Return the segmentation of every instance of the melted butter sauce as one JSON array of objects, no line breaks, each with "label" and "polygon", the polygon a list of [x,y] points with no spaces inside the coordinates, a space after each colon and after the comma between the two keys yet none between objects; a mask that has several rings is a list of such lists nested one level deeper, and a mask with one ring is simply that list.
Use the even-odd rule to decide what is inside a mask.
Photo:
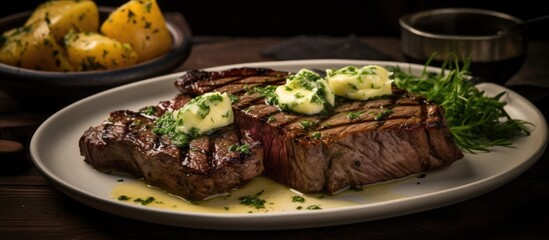
[{"label": "melted butter sauce", "polygon": [[[206,200],[191,202],[177,196],[168,193],[158,188],[148,185],[142,181],[134,181],[130,180],[117,183],[111,193],[111,197],[130,204],[142,205],[146,207],[166,209],[189,212],[212,213],[265,213],[299,211],[316,211],[307,208],[314,208],[327,209],[379,202],[397,199],[405,197],[394,192],[394,188],[407,179],[407,178],[397,180],[389,182],[365,186],[360,191],[354,190],[347,190],[334,195],[320,194],[303,194],[297,191],[293,190],[266,177],[261,176],[254,179],[244,187],[231,191],[230,194],[217,196]],[[241,204],[239,198],[256,196],[260,192],[259,198],[265,200],[264,208],[256,208],[252,206]],[[150,197],[155,199],[145,205],[141,204],[140,200],[150,199]],[[305,200],[302,202],[292,201],[295,196],[300,196]],[[127,198],[122,201],[119,196],[124,196]]]}]

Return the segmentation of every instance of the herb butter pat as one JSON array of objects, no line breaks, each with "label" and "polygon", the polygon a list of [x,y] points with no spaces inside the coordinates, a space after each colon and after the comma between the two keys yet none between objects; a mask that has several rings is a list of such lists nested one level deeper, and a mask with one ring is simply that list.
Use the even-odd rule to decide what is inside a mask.
[{"label": "herb butter pat", "polygon": [[329,85],[332,89],[335,95],[344,97],[355,100],[365,100],[376,97],[392,94],[392,87],[391,89],[392,80],[388,78],[392,73],[380,66],[374,65],[369,65],[361,68],[357,68],[353,66],[348,66],[337,70],[329,69],[326,70],[327,75],[326,79]]},{"label": "herb butter pat", "polygon": [[177,123],[176,130],[189,134],[194,133],[202,134],[211,130],[232,124],[234,120],[234,116],[231,104],[230,96],[227,93],[211,92],[195,98],[190,101],[180,109],[173,112],[173,117]]},{"label": "herb butter pat", "polygon": [[334,93],[328,85],[328,82],[318,74],[308,69],[303,69],[294,75],[289,76],[286,80],[286,85],[278,86],[275,91],[278,101],[278,106],[283,110],[287,110],[308,115],[313,115],[323,111],[326,105],[334,106]]}]

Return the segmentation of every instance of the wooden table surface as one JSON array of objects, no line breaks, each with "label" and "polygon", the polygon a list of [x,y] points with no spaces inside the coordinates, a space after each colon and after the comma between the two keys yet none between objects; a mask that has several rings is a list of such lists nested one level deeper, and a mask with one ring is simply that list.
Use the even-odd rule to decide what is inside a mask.
[{"label": "wooden table surface", "polygon": [[[546,151],[536,164],[514,180],[490,192],[456,204],[414,214],[354,224],[320,228],[292,230],[268,231],[226,231],[190,229],[147,223],[113,215],[87,206],[67,196],[56,189],[50,183],[33,165],[28,155],[28,144],[35,129],[52,113],[36,112],[18,105],[11,99],[0,94],[0,140],[7,139],[22,143],[24,147],[23,154],[0,159],[0,212],[0,239],[164,239],[168,238],[189,239],[369,239],[393,239],[397,238],[416,239],[549,239],[549,155]],[[271,60],[260,56],[259,51],[288,39],[282,38],[240,38],[199,36],[194,38],[194,45],[188,60],[174,72],[229,64]],[[378,37],[360,38],[363,42],[367,43],[397,60],[403,60],[400,51],[398,39]],[[546,116],[549,111],[548,103],[540,101],[535,104]]]}]

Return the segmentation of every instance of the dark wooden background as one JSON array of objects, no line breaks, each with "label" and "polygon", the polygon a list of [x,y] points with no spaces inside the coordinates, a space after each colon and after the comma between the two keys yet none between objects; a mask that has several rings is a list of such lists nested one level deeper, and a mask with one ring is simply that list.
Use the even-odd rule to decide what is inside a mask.
[{"label": "dark wooden background", "polygon": [[[471,7],[498,11],[512,15],[524,20],[549,14],[549,8],[544,7],[544,1],[534,0],[467,1],[449,0],[353,0],[335,1],[331,0],[319,1],[274,0],[258,1],[221,1],[187,0],[183,1],[165,0],[156,0],[163,11],[179,11],[186,17],[194,34],[199,35],[222,36],[283,36],[306,35],[320,35],[343,36],[349,35],[368,36],[399,36],[398,18],[407,13],[427,9],[449,7]],[[29,9],[29,6],[36,6],[46,0],[25,0],[23,4],[4,4],[0,10],[1,16]],[[549,39],[549,20],[548,23],[536,25],[531,32],[532,38],[538,38]],[[120,6],[128,0],[96,0],[97,5],[110,6]]]}]

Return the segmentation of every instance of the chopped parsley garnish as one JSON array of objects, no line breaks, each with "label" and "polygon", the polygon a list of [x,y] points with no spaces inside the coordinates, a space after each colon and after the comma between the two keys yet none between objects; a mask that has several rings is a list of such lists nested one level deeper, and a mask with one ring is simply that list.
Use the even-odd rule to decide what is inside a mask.
[{"label": "chopped parsley garnish", "polygon": [[321,97],[318,93],[319,91],[320,93],[320,89],[318,92],[317,90],[317,94],[312,95],[310,102],[312,103],[319,104],[325,104],[327,101],[326,102],[325,98]]},{"label": "chopped parsley garnish", "polygon": [[145,108],[140,111],[141,114],[152,116],[153,115],[156,113],[156,110],[154,106],[149,106]]},{"label": "chopped parsley garnish", "polygon": [[393,112],[391,109],[386,109],[382,111],[377,114],[376,115],[374,118],[376,120],[381,120],[388,116],[389,115]]},{"label": "chopped parsley garnish", "polygon": [[[318,210],[323,209],[318,205],[310,205],[305,208],[307,210]],[[303,208],[303,206],[299,206],[295,208],[298,210],[302,210]]]},{"label": "chopped parsley garnish", "polygon": [[247,113],[253,110],[254,108],[254,106],[250,106],[242,111],[246,112],[244,113]]},{"label": "chopped parsley garnish", "polygon": [[302,203],[305,202],[305,198],[304,198],[301,196],[295,195],[297,196],[292,196],[292,202],[298,202]]},{"label": "chopped parsley garnish", "polygon": [[229,117],[231,112],[229,111],[226,112],[226,113],[221,116],[224,118],[228,118]]},{"label": "chopped parsley garnish", "polygon": [[241,204],[248,206],[250,206],[257,209],[261,209],[265,208],[265,206],[266,200],[259,198],[259,196],[265,191],[263,190],[257,193],[253,196],[247,195],[249,196],[244,196],[239,198]]},{"label": "chopped parsley garnish", "polygon": [[126,201],[131,199],[131,198],[125,195],[121,195],[117,197],[117,200],[122,201]]},{"label": "chopped parsley garnish", "polygon": [[309,205],[311,206],[307,206],[306,209],[309,210],[318,210],[323,209],[318,205]]},{"label": "chopped parsley garnish", "polygon": [[145,23],[144,28],[147,29],[151,27],[152,23],[147,21],[145,21]]},{"label": "chopped parsley garnish", "polygon": [[250,148],[248,144],[241,144],[243,145],[234,144],[229,147],[229,151],[234,152],[238,152],[244,154],[249,154],[250,152]]},{"label": "chopped parsley garnish", "polygon": [[248,89],[247,94],[251,94],[256,93],[265,98],[266,103],[270,105],[277,105],[278,103],[278,97],[275,93],[277,86],[273,85],[267,85],[269,86],[261,87],[255,87],[251,89]]},{"label": "chopped parsley garnish", "polygon": [[231,101],[231,103],[235,103],[239,102],[240,99],[236,96],[231,94],[228,94],[229,97]]},{"label": "chopped parsley garnish", "polygon": [[173,116],[173,112],[165,112],[161,117],[156,120],[156,124],[154,130],[153,128],[153,133],[163,135],[165,135],[169,137],[173,144],[179,147],[183,147],[187,146],[190,141],[195,138],[199,136],[197,128],[192,128],[189,134],[177,130],[176,128],[179,124],[177,120]]},{"label": "chopped parsley garnish", "polygon": [[267,123],[277,122],[276,121],[276,117],[272,116],[269,116],[267,119]]},{"label": "chopped parsley garnish", "polygon": [[316,139],[320,139],[322,136],[323,135],[319,132],[313,132],[312,134],[312,138]]},{"label": "chopped parsley garnish", "polygon": [[146,2],[145,4],[145,8],[148,13],[150,13],[151,12],[152,2]]},{"label": "chopped parsley garnish", "polygon": [[347,118],[352,119],[350,120],[354,120],[356,119],[363,113],[365,112],[363,111],[358,111],[356,112],[350,112],[347,114]]},{"label": "chopped parsley garnish", "polygon": [[138,198],[133,201],[137,203],[138,203],[142,205],[147,205],[153,202],[154,202],[155,198],[151,196],[145,199]]},{"label": "chopped parsley garnish", "polygon": [[91,56],[86,56],[82,62],[80,62],[80,70],[84,71],[93,70],[103,70],[107,69],[107,67],[98,62],[95,57]]},{"label": "chopped parsley garnish", "polygon": [[304,130],[308,130],[313,126],[315,125],[315,122],[307,120],[302,120],[304,121],[300,121],[299,124]]},{"label": "chopped parsley garnish", "polygon": [[358,87],[356,85],[349,83],[347,83],[347,84],[350,88],[354,90],[358,90]]},{"label": "chopped parsley garnish", "polygon": [[135,20],[133,18],[136,16],[136,15],[133,11],[129,10],[128,9],[128,13],[127,18],[128,18],[128,22],[133,21],[131,20],[133,19],[134,22]]}]

